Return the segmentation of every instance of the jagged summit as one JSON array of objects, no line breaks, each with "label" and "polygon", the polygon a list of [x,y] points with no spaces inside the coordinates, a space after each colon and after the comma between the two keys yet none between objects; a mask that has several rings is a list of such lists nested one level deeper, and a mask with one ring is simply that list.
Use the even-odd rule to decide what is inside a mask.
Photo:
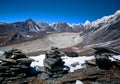
[{"label": "jagged summit", "polygon": [[53,27],[55,31],[59,32],[63,32],[68,31],[68,32],[72,31],[72,29],[67,23],[63,22],[57,22],[59,23],[52,24],[51,27]]},{"label": "jagged summit", "polygon": [[84,28],[89,29],[91,25],[91,22],[89,20],[85,20],[87,21],[83,24]]},{"label": "jagged summit", "polygon": [[34,23],[36,22],[32,20],[34,19],[30,18],[28,19],[24,22],[29,23]]},{"label": "jagged summit", "polygon": [[86,20],[84,24],[85,25],[90,25],[92,23],[88,20]]}]

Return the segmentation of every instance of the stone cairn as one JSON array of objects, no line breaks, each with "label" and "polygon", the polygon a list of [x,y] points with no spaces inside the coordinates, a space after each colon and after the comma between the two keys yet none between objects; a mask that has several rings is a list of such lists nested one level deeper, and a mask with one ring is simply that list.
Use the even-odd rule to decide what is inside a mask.
[{"label": "stone cairn", "polygon": [[[104,69],[107,70],[109,69],[112,68],[113,65],[113,62],[108,58],[111,57],[116,60],[115,63],[116,65],[118,65],[119,66],[119,64],[118,64],[120,61],[114,58],[113,55],[120,55],[120,52],[117,51],[111,48],[107,48],[107,47],[94,47],[94,48],[96,51],[95,51],[95,61],[98,66],[100,69]],[[116,64],[117,63],[117,64]]]},{"label": "stone cairn", "polygon": [[[20,78],[27,77],[29,75],[30,65],[33,60],[29,58],[19,50],[17,49],[11,49],[7,51],[0,57],[0,62],[1,60],[0,65],[0,84],[8,84],[9,81],[10,81],[13,80],[17,80],[15,79]],[[8,78],[10,80],[8,81]],[[20,81],[23,82],[25,81]]]},{"label": "stone cairn", "polygon": [[64,65],[65,62],[61,59],[61,56],[64,56],[64,53],[60,51],[59,50],[57,47],[51,47],[51,50],[46,51],[46,56],[44,60],[44,64],[45,72],[42,72],[41,78],[46,79],[51,78],[55,78],[63,76],[64,74],[69,73],[67,72],[71,69],[69,67]]}]

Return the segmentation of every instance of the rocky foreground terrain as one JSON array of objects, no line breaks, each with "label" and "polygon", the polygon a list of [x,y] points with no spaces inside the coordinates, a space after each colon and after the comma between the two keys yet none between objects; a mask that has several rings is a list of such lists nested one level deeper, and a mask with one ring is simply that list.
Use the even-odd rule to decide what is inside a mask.
[{"label": "rocky foreground terrain", "polygon": [[[58,48],[54,48],[54,47],[47,51],[46,50],[45,59],[43,59],[44,66],[38,65],[40,66],[36,66],[36,64],[33,68],[29,65],[32,63],[33,59],[29,58],[19,50],[17,49],[13,49],[5,52],[0,58],[1,62],[0,63],[0,71],[1,69],[0,76],[0,83],[3,84],[44,84],[119,84],[120,82],[120,52],[117,51],[113,49],[111,49],[104,47],[94,47],[95,53],[94,58],[91,60],[87,60],[82,64],[80,64],[76,62],[70,65],[73,67],[75,67],[79,65],[82,65],[82,68],[80,68],[72,72],[68,72],[71,68],[70,66],[64,65],[64,53],[58,50]],[[63,59],[60,58],[63,56]],[[78,58],[76,57],[71,57],[74,58]],[[38,59],[36,61],[41,59],[36,58]],[[115,55],[117,56],[112,56]],[[78,60],[81,61],[83,60]]]}]

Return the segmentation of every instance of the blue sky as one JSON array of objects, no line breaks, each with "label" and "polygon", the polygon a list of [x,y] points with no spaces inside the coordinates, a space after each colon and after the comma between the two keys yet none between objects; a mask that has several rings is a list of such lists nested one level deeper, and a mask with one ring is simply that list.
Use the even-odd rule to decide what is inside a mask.
[{"label": "blue sky", "polygon": [[100,18],[104,16],[113,14],[115,11],[120,9],[120,0],[0,0],[0,21],[7,22],[24,21],[29,18],[33,18],[33,20],[40,22],[46,22],[48,23],[59,22],[78,23],[83,23],[87,20],[93,21]]}]

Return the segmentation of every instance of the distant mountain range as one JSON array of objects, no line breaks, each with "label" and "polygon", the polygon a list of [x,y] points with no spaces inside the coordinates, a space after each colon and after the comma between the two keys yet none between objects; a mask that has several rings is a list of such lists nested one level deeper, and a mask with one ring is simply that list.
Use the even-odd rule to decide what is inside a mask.
[{"label": "distant mountain range", "polygon": [[41,37],[46,34],[59,32],[83,32],[79,35],[84,38],[83,42],[86,44],[89,44],[102,42],[109,41],[113,40],[120,39],[120,10],[118,10],[115,14],[108,16],[106,16],[102,18],[92,22],[89,22],[88,20],[83,24],[70,24],[63,22],[61,22],[50,24],[42,22],[36,22],[31,19],[29,19],[23,22],[18,22],[10,23],[0,22],[0,46],[10,44],[16,43],[24,41],[30,40]]},{"label": "distant mountain range", "polygon": [[104,17],[93,22],[90,24],[89,22],[90,26],[86,25],[89,27],[87,28],[86,26],[86,31],[85,31],[80,35],[84,38],[84,42],[87,44],[99,43],[102,42],[111,41],[115,40],[120,39],[120,11],[117,11],[115,14],[107,16],[104,16]]}]

